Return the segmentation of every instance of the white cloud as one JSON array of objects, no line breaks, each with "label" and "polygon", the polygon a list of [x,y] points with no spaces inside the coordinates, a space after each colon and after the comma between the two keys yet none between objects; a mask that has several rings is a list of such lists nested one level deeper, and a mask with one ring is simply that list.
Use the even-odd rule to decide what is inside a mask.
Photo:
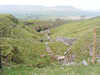
[{"label": "white cloud", "polygon": [[18,5],[38,5],[51,6],[63,5],[66,6],[64,5],[69,6],[73,6],[79,8],[92,10],[91,9],[93,10],[100,9],[100,0],[0,0],[0,5],[3,4],[11,4],[15,5],[13,4]]}]

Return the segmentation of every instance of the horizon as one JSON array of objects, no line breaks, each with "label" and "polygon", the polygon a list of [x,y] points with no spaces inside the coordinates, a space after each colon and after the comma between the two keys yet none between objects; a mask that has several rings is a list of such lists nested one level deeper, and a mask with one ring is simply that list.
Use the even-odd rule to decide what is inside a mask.
[{"label": "horizon", "polygon": [[29,6],[40,7],[40,6],[45,7],[72,7],[80,10],[87,11],[100,11],[100,9],[94,9],[92,10],[90,9],[91,10],[87,9],[89,10],[85,9],[79,8],[69,5],[60,5],[52,6],[40,5],[26,5],[28,4],[24,5],[22,5],[18,4],[20,5],[14,4],[1,4],[0,6]]},{"label": "horizon", "polygon": [[19,0],[1,0],[0,3],[0,5],[26,5],[39,6],[51,7],[60,6],[71,6],[79,9],[86,10],[90,10],[95,11],[96,10],[100,10],[99,6],[100,8],[100,3],[99,5],[100,1],[96,0],[91,0],[93,1],[89,0],[58,0],[60,1],[56,0],[35,0],[37,1],[29,0],[24,0],[26,1],[22,0],[21,1]]}]

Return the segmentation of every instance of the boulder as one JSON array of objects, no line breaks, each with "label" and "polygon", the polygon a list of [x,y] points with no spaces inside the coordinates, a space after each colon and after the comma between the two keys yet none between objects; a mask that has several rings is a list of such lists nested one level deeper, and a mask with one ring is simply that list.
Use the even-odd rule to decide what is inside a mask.
[{"label": "boulder", "polygon": [[83,59],[82,63],[84,66],[88,66],[88,64],[85,59],[84,61]]}]

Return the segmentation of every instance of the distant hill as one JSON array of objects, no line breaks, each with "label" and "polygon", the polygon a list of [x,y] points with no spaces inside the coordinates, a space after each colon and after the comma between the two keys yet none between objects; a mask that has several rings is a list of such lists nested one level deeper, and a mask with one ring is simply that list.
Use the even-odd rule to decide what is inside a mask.
[{"label": "distant hill", "polygon": [[33,18],[37,19],[41,17],[44,18],[44,17],[48,17],[52,16],[55,17],[70,16],[100,16],[100,13],[99,12],[85,11],[75,8],[71,6],[60,6],[52,7],[38,6],[24,5],[0,5],[0,13],[7,13],[12,14],[17,17],[20,18],[28,19],[26,18],[30,19],[28,18],[32,19],[30,18],[35,19]]}]

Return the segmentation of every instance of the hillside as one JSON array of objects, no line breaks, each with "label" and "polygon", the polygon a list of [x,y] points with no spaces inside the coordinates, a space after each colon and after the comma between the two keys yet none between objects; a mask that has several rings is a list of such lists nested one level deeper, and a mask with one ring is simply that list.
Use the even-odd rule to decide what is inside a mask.
[{"label": "hillside", "polygon": [[[47,39],[45,35],[45,33],[35,32],[37,31],[33,28],[39,25],[48,24],[48,23],[49,22],[32,20],[28,21],[22,21],[17,19],[13,16],[8,14],[9,15],[7,15],[3,14],[5,15],[0,15],[1,22],[0,23],[1,28],[0,30],[3,35],[0,35],[1,37],[1,45],[4,45],[4,50],[3,55],[9,55],[7,54],[12,53],[12,50],[17,48],[19,53],[18,54],[20,56],[16,57],[14,56],[16,60],[17,61],[14,61],[19,63],[19,59],[20,61],[22,60],[26,63],[33,62],[29,60],[31,56],[33,58],[35,54],[38,58],[39,60],[40,55],[48,55],[48,54],[45,50],[46,48],[45,43],[48,42],[49,44],[49,46],[55,55],[61,55],[63,56],[65,51],[71,46],[67,45],[63,42],[56,41],[57,37],[58,38],[64,37],[64,39],[68,38],[72,39],[70,38],[76,39],[75,44],[71,43],[72,45],[72,52],[77,56],[75,57],[79,60],[83,59],[87,59],[88,56],[89,58],[89,49],[91,46],[93,42],[93,30],[95,27],[96,25],[97,29],[97,35],[99,32],[99,24],[100,19],[99,17],[87,20],[80,21],[78,22],[74,22],[62,25],[55,28],[51,29],[51,40],[54,40],[54,42],[47,41]],[[43,41],[44,42],[40,42],[41,38]],[[99,42],[98,43],[98,48],[99,46]],[[12,59],[13,59],[13,55],[12,54]],[[4,38],[6,39],[2,39],[2,37]],[[83,56],[85,53],[85,57]],[[25,51],[24,52],[24,53],[21,52]],[[23,60],[24,57],[25,60]],[[34,59],[34,60],[38,60],[36,59]],[[16,56],[16,53],[14,53],[15,54]],[[97,39],[99,40],[99,38]],[[34,54],[34,50],[35,52]],[[46,60],[48,60],[47,58]],[[69,42],[70,44],[70,41]],[[87,52],[84,52],[85,51]],[[81,57],[78,57],[79,56]]]},{"label": "hillside", "polygon": [[[11,34],[9,34],[13,36],[13,35],[16,35],[17,36],[19,35],[21,37],[23,38],[24,37],[25,38],[25,37],[27,38],[27,37],[35,38],[36,39],[36,38],[39,38],[39,36],[41,36],[39,33],[35,32],[35,30],[32,30],[32,28],[24,25],[23,22],[20,21],[13,16],[8,14],[8,15],[6,15],[4,14],[4,15],[3,14],[0,15],[0,24],[1,24],[1,30],[5,29],[7,31],[7,30],[10,30],[13,33],[13,35]],[[26,36],[24,37],[24,36]],[[10,27],[10,28],[9,28]],[[20,35],[21,35],[21,36]]]},{"label": "hillside", "polygon": [[77,59],[78,60],[87,59],[88,56],[89,58],[90,48],[94,47],[93,46],[93,43],[94,31],[93,31],[96,26],[97,30],[97,44],[98,42],[97,47],[97,54],[99,54],[99,48],[100,44],[99,40],[100,40],[99,36],[100,34],[99,35],[100,25],[99,27],[100,22],[100,18],[96,17],[98,18],[88,19],[90,20],[84,20],[79,22],[75,22],[67,24],[65,24],[61,26],[58,27],[58,28],[50,30],[53,32],[51,32],[52,34],[51,35],[52,39],[56,39],[55,40],[60,37],[71,38],[77,39],[76,40],[75,42],[72,46],[72,50],[74,54],[75,52]]},{"label": "hillside", "polygon": [[[91,19],[78,21],[72,21],[67,23],[59,20],[54,22],[52,22],[41,20],[22,20],[18,19],[12,15],[8,14],[0,14],[0,49],[2,50],[1,53],[3,69],[5,71],[1,72],[0,71],[0,75],[2,73],[2,75],[12,75],[10,74],[19,75],[17,74],[26,75],[31,75],[34,73],[38,75],[56,75],[54,74],[62,75],[60,74],[66,75],[67,73],[71,75],[79,74],[80,75],[91,74],[98,75],[100,74],[98,68],[99,70],[98,66],[100,66],[99,62],[97,60],[100,60],[100,58],[95,60],[97,61],[95,65],[91,65],[91,60],[93,52],[93,43],[94,33],[93,31],[96,26],[96,41],[96,57],[100,57],[100,17],[96,17]],[[85,60],[87,64],[88,61],[88,59],[90,59],[90,63],[88,63],[88,65],[82,65],[82,61]],[[68,59],[67,61],[64,59]],[[66,56],[67,58],[64,57]],[[50,29],[50,33],[49,31]],[[48,38],[49,36],[49,40]],[[71,58],[70,56],[71,54]],[[92,69],[92,73],[91,71]],[[86,72],[87,70],[87,74]]]},{"label": "hillside", "polygon": [[[36,65],[42,62],[47,63],[49,63],[42,60],[48,60],[47,58],[49,57],[46,57],[42,59],[39,58],[41,58],[40,55],[43,54],[47,55],[48,54],[44,51],[45,49],[44,43],[41,43],[40,41],[43,36],[44,38],[43,34],[41,34],[35,31],[32,27],[33,26],[27,26],[23,24],[24,23],[20,21],[13,16],[8,14],[9,15],[4,15],[6,14],[2,15],[1,13],[0,18],[0,48],[2,49],[3,61],[4,64],[9,64],[13,63],[18,64],[24,63],[22,64],[33,64],[33,66],[38,66]],[[33,62],[34,61],[36,62]]]},{"label": "hillside", "polygon": [[99,21],[99,19],[89,19],[91,20],[86,20],[78,22],[68,23],[70,24],[65,24],[53,30],[52,31],[52,37],[62,36],[73,37],[77,37],[83,35],[83,33],[86,33],[92,30],[94,26],[96,26]]}]

